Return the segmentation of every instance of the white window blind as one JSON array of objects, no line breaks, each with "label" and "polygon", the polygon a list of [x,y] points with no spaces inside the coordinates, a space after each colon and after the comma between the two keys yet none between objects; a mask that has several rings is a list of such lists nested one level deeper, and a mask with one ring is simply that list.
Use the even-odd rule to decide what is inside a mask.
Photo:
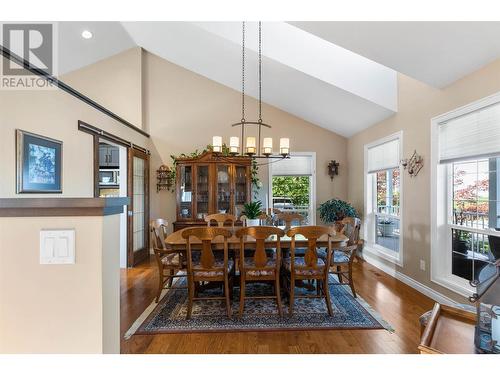
[{"label": "white window blind", "polygon": [[484,108],[450,120],[444,123],[439,124],[439,159],[440,163],[447,163],[457,160],[487,156],[495,156],[500,154],[500,103],[495,104]]},{"label": "white window blind", "polygon": [[398,167],[400,160],[400,142],[399,137],[380,144],[368,148],[367,153],[367,172],[371,173],[379,171]]},{"label": "white window blind", "polygon": [[293,155],[288,159],[284,159],[271,164],[270,164],[272,175],[279,176],[312,176],[314,168],[313,163],[313,157],[309,156],[301,155]]}]

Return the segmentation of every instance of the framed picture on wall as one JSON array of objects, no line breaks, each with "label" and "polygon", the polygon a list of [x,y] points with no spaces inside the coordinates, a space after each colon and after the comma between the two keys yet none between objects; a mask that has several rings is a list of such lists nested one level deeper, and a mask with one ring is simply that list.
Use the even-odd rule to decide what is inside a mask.
[{"label": "framed picture on wall", "polygon": [[62,142],[49,138],[17,129],[16,132],[16,140],[17,186],[16,193],[62,193]]}]

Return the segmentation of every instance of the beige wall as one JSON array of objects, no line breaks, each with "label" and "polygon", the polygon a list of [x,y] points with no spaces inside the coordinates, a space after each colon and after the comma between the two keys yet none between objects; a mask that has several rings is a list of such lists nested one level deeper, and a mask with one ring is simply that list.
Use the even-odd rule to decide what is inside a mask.
[{"label": "beige wall", "polygon": [[[204,149],[211,141],[213,135],[221,135],[227,143],[231,135],[239,136],[239,131],[234,129],[229,125],[241,119],[241,93],[185,69],[145,51],[143,64],[144,70],[144,83],[145,120],[153,141],[151,171],[155,171],[162,162],[171,165],[170,156]],[[314,125],[271,106],[263,104],[263,119],[273,127],[264,131],[266,136],[272,136],[275,142],[285,136],[290,138],[292,151],[316,151],[317,169],[317,201],[322,202],[333,197],[347,198],[346,139],[334,133]],[[175,194],[164,191],[158,194],[160,203],[158,207],[152,207],[151,216],[163,216],[171,222],[175,220]],[[340,162],[340,173],[332,182],[327,174],[327,162],[334,159]],[[246,98],[246,119],[257,119],[257,101],[251,98]],[[259,175],[265,184],[261,191],[261,200],[267,191],[268,167],[261,167]],[[153,187],[152,196],[158,195]],[[155,183],[153,172],[151,183]]]},{"label": "beige wall", "polygon": [[102,227],[101,274],[102,281],[100,293],[101,297],[102,315],[102,353],[120,353],[120,267],[119,268],[120,260],[119,242],[120,234],[120,215],[111,215],[102,217]]},{"label": "beige wall", "polygon": [[[399,74],[399,93],[398,97],[399,105],[398,113],[386,120],[348,139],[348,162],[349,176],[348,180],[349,192],[348,197],[356,207],[362,211],[364,202],[364,145],[401,130],[403,131],[403,150],[405,157],[409,157],[415,149],[424,157],[424,167],[416,178],[410,178],[405,171],[403,178],[403,232],[404,266],[400,267],[384,262],[417,281],[438,291],[458,301],[465,302],[464,298],[430,281],[430,194],[431,190],[430,171],[430,122],[431,118],[496,92],[500,90],[500,60],[499,60],[441,90],[435,89],[409,77]],[[421,271],[419,267],[420,258],[426,261],[426,271]]]},{"label": "beige wall", "polygon": [[[107,217],[54,217],[0,218],[0,353],[119,353],[120,338],[119,321],[119,267],[118,256],[119,252],[117,232],[119,227],[118,214]],[[41,229],[75,229],[76,260],[75,264],[59,265],[39,265],[39,234]]]},{"label": "beige wall", "polygon": [[138,48],[133,48],[106,59],[105,59],[73,72],[63,75],[61,80],[129,122],[138,127],[143,128],[142,99],[142,49]]}]

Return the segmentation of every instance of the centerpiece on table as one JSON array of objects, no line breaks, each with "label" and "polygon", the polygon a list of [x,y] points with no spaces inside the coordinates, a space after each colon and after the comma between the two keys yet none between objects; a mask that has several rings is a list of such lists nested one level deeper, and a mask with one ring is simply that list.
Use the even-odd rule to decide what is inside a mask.
[{"label": "centerpiece on table", "polygon": [[258,226],[260,223],[259,216],[261,215],[262,211],[262,202],[260,201],[251,201],[253,202],[246,203],[244,204],[242,214],[246,218],[247,226]]}]

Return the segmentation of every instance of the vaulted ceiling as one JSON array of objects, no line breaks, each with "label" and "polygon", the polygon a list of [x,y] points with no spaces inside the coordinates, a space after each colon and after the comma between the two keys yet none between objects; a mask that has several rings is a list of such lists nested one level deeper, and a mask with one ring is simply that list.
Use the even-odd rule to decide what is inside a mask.
[{"label": "vaulted ceiling", "polygon": [[400,72],[437,88],[442,88],[467,75],[500,57],[500,22],[290,22],[290,24],[330,42],[336,44]]},{"label": "vaulted ceiling", "polygon": [[[263,22],[263,100],[269,104],[337,133],[348,137],[394,114],[397,110],[397,71],[438,88],[443,87],[500,57],[500,22]],[[241,90],[241,22],[59,22],[59,74],[65,74],[133,47],[138,46],[183,67],[236,90]],[[258,58],[257,23],[249,22],[247,26],[246,92],[255,98],[258,94],[257,75]],[[81,31],[90,29],[95,36],[91,39],[81,39]]]}]

